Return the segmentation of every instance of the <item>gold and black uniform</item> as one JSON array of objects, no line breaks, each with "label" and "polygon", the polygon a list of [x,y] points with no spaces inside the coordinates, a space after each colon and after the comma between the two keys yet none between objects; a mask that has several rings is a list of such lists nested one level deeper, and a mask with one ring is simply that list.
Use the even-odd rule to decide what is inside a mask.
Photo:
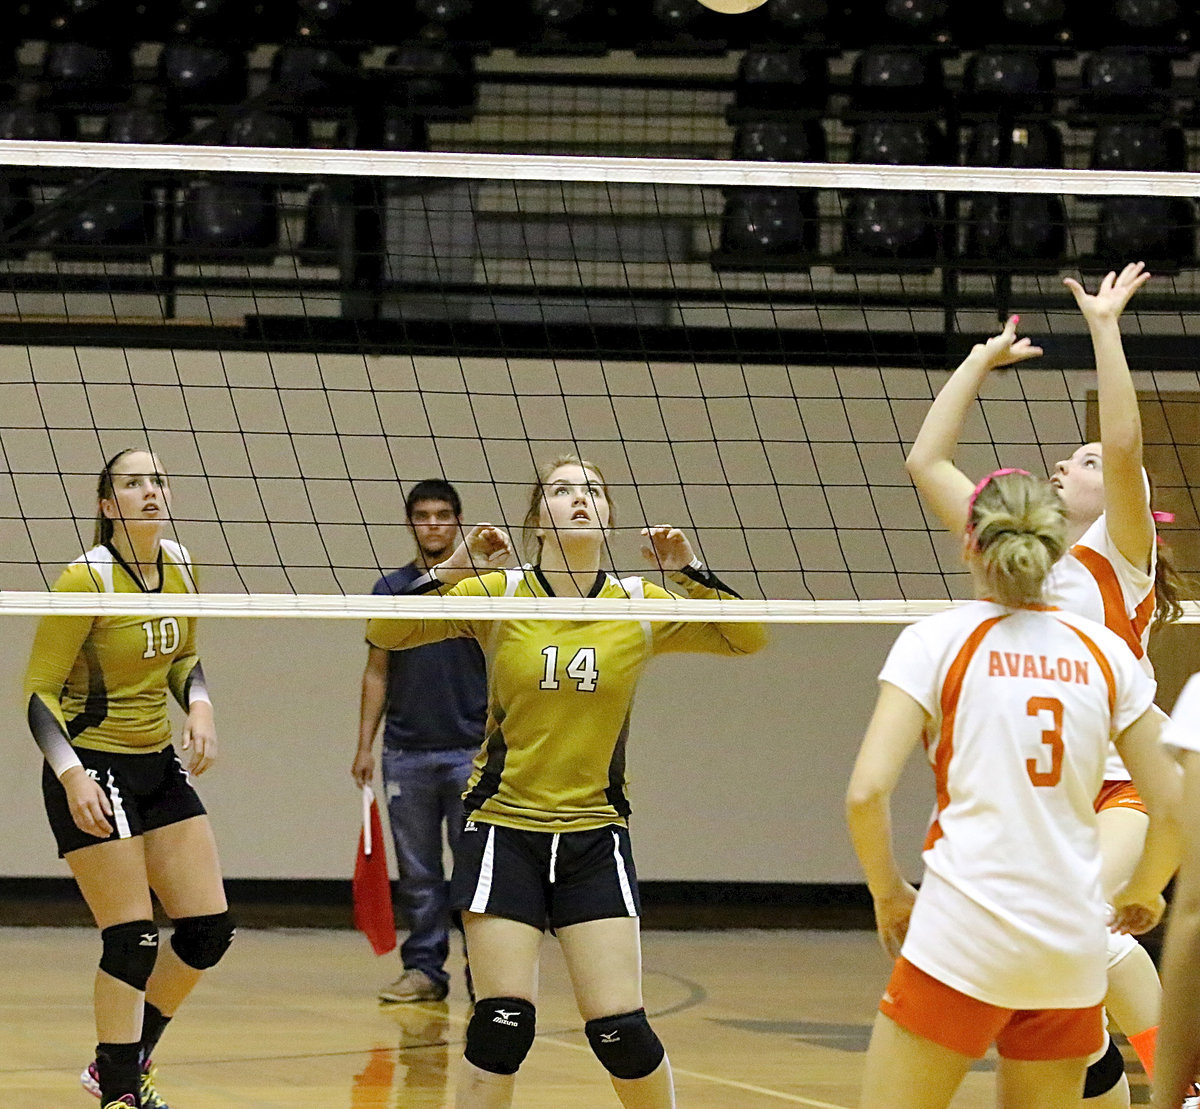
[{"label": "gold and black uniform", "polygon": [[[130,835],[205,812],[170,746],[172,733],[167,696],[172,695],[185,710],[194,699],[208,699],[196,650],[194,620],[188,617],[120,615],[115,616],[47,615],[39,623],[25,679],[28,724],[46,760],[44,782],[48,811],[61,851],[99,842],[75,828],[58,776],[78,764],[105,788],[114,807],[114,839]],[[59,592],[144,593],[141,581],[111,546],[101,546],[91,549],[65,569],[52,589]],[[160,545],[158,593],[189,593],[197,590],[188,554],[181,545],[164,539]],[[150,787],[161,792],[146,822],[134,801]],[[126,774],[136,774],[137,781],[121,782]]]},{"label": "gold and black uniform", "polygon": [[[522,834],[500,839],[544,843],[546,882],[555,883],[560,835],[599,832],[604,843],[612,836],[618,870],[628,865],[632,885],[632,860],[619,857],[627,838],[626,750],[632,704],[638,679],[651,656],[675,650],[743,656],[765,645],[765,628],[754,623],[525,620],[502,621],[377,619],[369,622],[367,640],[377,647],[396,651],[452,637],[473,637],[482,645],[487,665],[489,700],[485,737],[463,800],[468,833],[483,825]],[[431,578],[426,586],[452,596],[508,596],[536,598],[554,595],[537,567],[488,573],[445,589]],[[602,598],[667,598],[675,595],[639,578],[620,580],[601,570],[588,596]],[[689,570],[672,576],[692,598],[732,598],[736,596],[706,571]],[[525,914],[497,909],[493,901],[482,910],[465,895],[461,907],[511,916],[541,926],[538,910]],[[462,887],[460,861],[456,860],[455,885]],[[624,895],[623,902],[633,916],[634,900]],[[550,915],[556,926],[573,922]]]},{"label": "gold and black uniform", "polygon": [[[517,828],[554,832],[586,830],[625,820],[630,808],[626,799],[625,754],[634,689],[651,656],[673,650],[738,655],[754,653],[766,642],[763,626],[751,623],[520,620],[486,621],[376,619],[369,622],[367,637],[374,646],[395,651],[453,637],[471,636],[481,642],[487,663],[489,700],[485,739],[465,796],[467,818]],[[504,596],[509,583],[506,572],[493,572],[439,590],[450,596]],[[552,595],[536,567],[523,572],[512,596],[543,597]],[[630,595],[627,584],[601,571],[589,597],[625,598]],[[680,576],[692,598],[731,598],[735,595],[720,587]],[[647,581],[642,586],[646,598],[665,598],[673,595]]]}]

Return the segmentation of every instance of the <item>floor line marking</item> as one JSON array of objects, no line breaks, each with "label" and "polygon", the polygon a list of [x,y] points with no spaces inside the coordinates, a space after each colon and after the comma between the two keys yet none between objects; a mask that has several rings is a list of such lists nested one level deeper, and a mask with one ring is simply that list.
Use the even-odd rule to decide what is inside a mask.
[{"label": "floor line marking", "polygon": [[[676,1067],[672,1064],[673,1074],[732,1088],[754,1093],[814,1109],[850,1109],[850,1107],[814,1099],[752,1084],[724,1078],[698,1071]],[[538,1036],[539,1040],[553,1045],[592,1055],[591,1047],[572,1043],[550,1036]]]}]

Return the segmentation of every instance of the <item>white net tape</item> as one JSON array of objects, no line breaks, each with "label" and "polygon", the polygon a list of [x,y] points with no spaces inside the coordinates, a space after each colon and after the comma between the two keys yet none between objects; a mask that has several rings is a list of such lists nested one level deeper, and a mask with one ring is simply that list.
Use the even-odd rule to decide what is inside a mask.
[{"label": "white net tape", "polygon": [[1101,174],[1086,169],[1030,169],[631,158],[461,153],[422,153],[379,151],[0,140],[0,165],[48,168],[201,171],[318,176],[395,177],[649,184],[722,187],[786,187],[998,193],[1030,193],[1123,196],[1200,197],[1200,173],[1131,171]]},{"label": "white net tape", "polygon": [[[963,602],[941,601],[847,601],[560,598],[503,598],[423,596],[406,597],[262,594],[110,594],[0,591],[0,613],[15,615],[162,615],[212,617],[373,619],[387,617],[413,619],[499,620],[538,618],[586,621],[627,620],[661,622],[733,622],[853,624],[907,624]],[[1184,602],[1181,623],[1200,623],[1200,602]]]}]

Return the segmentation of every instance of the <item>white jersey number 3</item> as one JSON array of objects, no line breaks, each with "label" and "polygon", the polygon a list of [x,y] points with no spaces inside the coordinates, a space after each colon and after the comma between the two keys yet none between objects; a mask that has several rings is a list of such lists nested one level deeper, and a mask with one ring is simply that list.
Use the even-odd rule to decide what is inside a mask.
[{"label": "white jersey number 3", "polygon": [[[596,689],[599,673],[596,664],[596,649],[591,647],[581,647],[565,667],[565,675],[575,680],[577,689],[582,692],[592,692]],[[538,687],[545,690],[554,690],[560,688],[557,672],[559,651],[558,647],[551,645],[540,651],[545,660],[544,675]]]}]

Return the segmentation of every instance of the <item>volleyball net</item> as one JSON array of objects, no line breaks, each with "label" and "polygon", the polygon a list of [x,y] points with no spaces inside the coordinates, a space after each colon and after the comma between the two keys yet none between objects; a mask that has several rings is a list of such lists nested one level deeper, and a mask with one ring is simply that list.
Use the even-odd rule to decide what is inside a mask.
[{"label": "volleyball net", "polygon": [[[1192,315],[1199,303],[1192,221],[1200,174],[473,154],[0,141],[0,611],[149,611],[155,604],[205,615],[367,616],[386,611],[432,613],[439,600],[366,598],[376,578],[412,557],[403,497],[422,478],[446,478],[461,493],[465,521],[501,524],[517,543],[538,465],[566,452],[595,462],[605,473],[617,511],[605,561],[618,575],[642,571],[640,529],[665,522],[685,529],[703,560],[747,599],[736,604],[690,602],[648,617],[906,621],[968,594],[957,542],[923,512],[904,469],[904,455],[946,374],[1011,311],[1047,356],[993,376],[966,428],[957,460],[969,475],[1012,464],[1043,473],[1096,433],[1093,366],[1085,326],[1061,277],[1082,275],[1091,288],[1104,271],[1143,256],[1157,278],[1131,302],[1122,326],[1141,399],[1157,505],[1176,517],[1165,533],[1186,573],[1200,557],[1193,474],[1200,385]],[[98,471],[111,454],[147,445],[160,457],[173,485],[172,534],[192,552],[205,594],[194,598],[52,597],[47,591],[62,566],[91,546]],[[561,602],[539,608],[546,616],[649,615],[644,602]],[[508,616],[501,600],[479,602],[473,615]]]}]

